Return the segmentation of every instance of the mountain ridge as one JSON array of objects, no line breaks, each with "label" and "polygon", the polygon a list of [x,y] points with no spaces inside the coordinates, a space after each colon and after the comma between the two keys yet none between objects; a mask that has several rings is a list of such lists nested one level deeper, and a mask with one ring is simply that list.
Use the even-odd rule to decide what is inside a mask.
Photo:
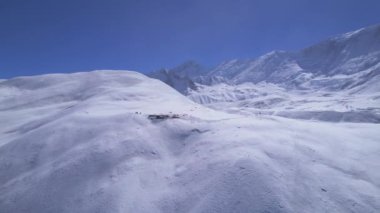
[{"label": "mountain ridge", "polygon": [[[183,70],[179,69],[181,65],[171,69],[167,69],[166,77],[158,77],[156,72],[149,74],[150,77],[157,78],[163,81],[184,94],[188,94],[188,89],[192,90],[196,89],[196,84],[211,85],[220,83],[237,84],[248,82],[257,83],[265,81],[266,82],[275,83],[288,88],[304,88],[306,83],[316,88],[328,88],[325,83],[318,84],[318,77],[333,77],[339,75],[348,75],[347,80],[342,83],[342,87],[356,86],[358,82],[348,76],[373,68],[369,71],[372,75],[378,75],[379,71],[377,66],[380,62],[380,24],[378,24],[332,37],[305,48],[293,52],[279,50],[273,51],[253,59],[234,59],[225,61],[213,68],[199,72],[200,65],[192,65],[197,74],[178,75]],[[365,79],[365,74],[360,79],[361,84],[368,82],[369,78]],[[179,88],[180,84],[175,81],[185,81],[187,86]],[[303,86],[299,83],[301,78]]]}]

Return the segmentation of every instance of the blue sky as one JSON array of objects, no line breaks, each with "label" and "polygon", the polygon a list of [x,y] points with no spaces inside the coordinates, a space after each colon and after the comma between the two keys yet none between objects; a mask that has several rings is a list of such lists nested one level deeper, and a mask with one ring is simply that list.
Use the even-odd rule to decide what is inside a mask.
[{"label": "blue sky", "polygon": [[253,58],[273,50],[297,50],[322,40],[328,37],[367,26],[380,23],[380,0],[374,0],[63,0],[0,0],[0,78],[47,73],[85,71],[99,69],[124,69],[148,72],[164,67],[171,67],[188,60],[195,60],[207,66],[212,66],[225,60],[236,58]]}]

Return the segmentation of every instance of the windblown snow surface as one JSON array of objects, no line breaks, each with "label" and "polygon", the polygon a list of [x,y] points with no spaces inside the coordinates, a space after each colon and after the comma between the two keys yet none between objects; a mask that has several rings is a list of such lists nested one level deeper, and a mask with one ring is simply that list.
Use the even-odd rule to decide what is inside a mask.
[{"label": "windblown snow surface", "polygon": [[[291,119],[263,114],[259,116],[226,113],[212,110],[191,101],[160,81],[151,79],[139,73],[127,71],[96,71],[76,74],[53,74],[30,77],[21,77],[0,81],[0,213],[34,212],[38,213],[49,212],[124,212],[286,212],[380,212],[380,126],[374,123],[326,122]],[[173,114],[181,114],[180,118],[157,120],[147,119],[150,114]]]}]

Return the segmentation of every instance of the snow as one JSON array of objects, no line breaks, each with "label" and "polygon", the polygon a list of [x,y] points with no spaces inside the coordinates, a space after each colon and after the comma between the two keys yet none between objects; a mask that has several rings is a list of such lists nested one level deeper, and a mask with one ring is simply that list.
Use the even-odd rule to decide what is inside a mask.
[{"label": "snow", "polygon": [[[243,84],[233,85],[221,84],[210,86],[199,86],[196,91],[191,91],[188,96],[193,101],[217,110],[244,115],[258,116],[262,114],[275,115],[292,118],[336,122],[365,122],[380,123],[380,90],[376,87],[377,83],[372,83],[370,88],[365,86],[366,90],[359,88],[338,91],[305,89],[301,90],[296,89],[289,90],[275,84],[267,83],[254,84],[252,83],[245,83]],[[327,84],[333,82],[330,77]],[[373,82],[377,80],[373,78]]]},{"label": "snow", "polygon": [[[374,123],[324,122],[291,119],[263,114],[231,114],[210,109],[193,102],[165,84],[135,72],[125,71],[97,71],[69,74],[53,74],[30,77],[20,77],[0,82],[0,212],[196,212],[378,212],[380,208],[380,126]],[[214,92],[235,102],[242,96],[251,95],[247,98],[282,98],[287,102],[288,97],[304,99],[308,96],[298,93],[288,94],[286,89],[274,84],[263,83],[259,84],[244,84],[234,88],[235,92],[230,94],[231,85],[217,85]],[[322,90],[315,98],[314,109],[327,107],[331,97],[323,95]],[[153,121],[147,118],[149,114],[172,114],[182,114],[180,118]],[[366,92],[357,99],[368,100]],[[203,88],[212,94],[211,87]],[[379,99],[373,98],[375,107]],[[352,105],[359,107],[359,100]],[[370,106],[368,102],[362,106]]]}]

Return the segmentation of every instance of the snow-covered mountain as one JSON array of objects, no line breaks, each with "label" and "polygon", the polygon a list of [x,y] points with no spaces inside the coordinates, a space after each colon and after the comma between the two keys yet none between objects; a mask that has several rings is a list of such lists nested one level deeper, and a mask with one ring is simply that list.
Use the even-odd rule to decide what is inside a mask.
[{"label": "snow-covered mountain", "polygon": [[[372,86],[367,84],[372,78],[379,78],[380,70],[380,25],[375,25],[331,38],[317,44],[296,52],[274,51],[254,59],[242,60],[236,59],[224,62],[209,71],[204,75],[196,69],[192,72],[188,72],[187,66],[179,66],[172,70],[171,76],[177,75],[184,76],[180,73],[186,72],[186,76],[191,76],[191,81],[205,85],[211,85],[219,83],[239,84],[247,82],[256,83],[263,82],[274,83],[286,88],[296,88],[307,89],[311,88],[337,90],[356,87],[361,85]],[[175,81],[171,81],[168,85],[175,85]],[[192,83],[189,88],[194,89],[194,85]],[[183,92],[183,87],[179,91]]]},{"label": "snow-covered mountain", "polygon": [[[184,88],[174,87],[194,101],[215,109],[254,115],[258,113],[273,114],[289,117],[330,121],[371,122],[380,123],[380,25],[375,25],[331,38],[309,47],[296,52],[274,51],[254,59],[241,60],[237,59],[224,62],[209,71],[204,75],[198,76],[194,73],[189,81],[191,86]],[[181,69],[177,69],[170,75],[175,75],[176,72],[181,73]],[[172,81],[169,85],[176,85]]]},{"label": "snow-covered mountain", "polygon": [[[127,71],[97,71],[71,74],[53,74],[30,77],[21,77],[0,81],[0,211],[13,213],[76,212],[222,212],[378,212],[380,208],[380,134],[379,124],[313,122],[266,115],[249,116],[216,111],[195,103],[160,81],[149,78],[139,73]],[[283,88],[273,84],[272,90],[281,96]],[[250,95],[266,96],[257,87]],[[237,94],[245,88],[236,87]],[[160,119],[156,115],[165,115]]]},{"label": "snow-covered mountain", "polygon": [[[365,83],[376,75],[380,75],[380,25],[365,28],[338,36],[327,40],[297,52],[274,51],[256,59],[243,61],[237,60],[233,60],[222,64],[210,72],[208,76],[222,76],[228,79],[235,84],[246,82],[251,82],[255,83],[263,81],[280,84],[287,87],[292,86],[294,83],[298,85],[336,89],[341,89],[348,88]],[[339,85],[337,86],[336,76],[340,77]],[[308,76],[309,79],[305,80],[304,76]],[[325,77],[323,81],[319,78]],[[363,75],[356,75],[361,72]]]}]

